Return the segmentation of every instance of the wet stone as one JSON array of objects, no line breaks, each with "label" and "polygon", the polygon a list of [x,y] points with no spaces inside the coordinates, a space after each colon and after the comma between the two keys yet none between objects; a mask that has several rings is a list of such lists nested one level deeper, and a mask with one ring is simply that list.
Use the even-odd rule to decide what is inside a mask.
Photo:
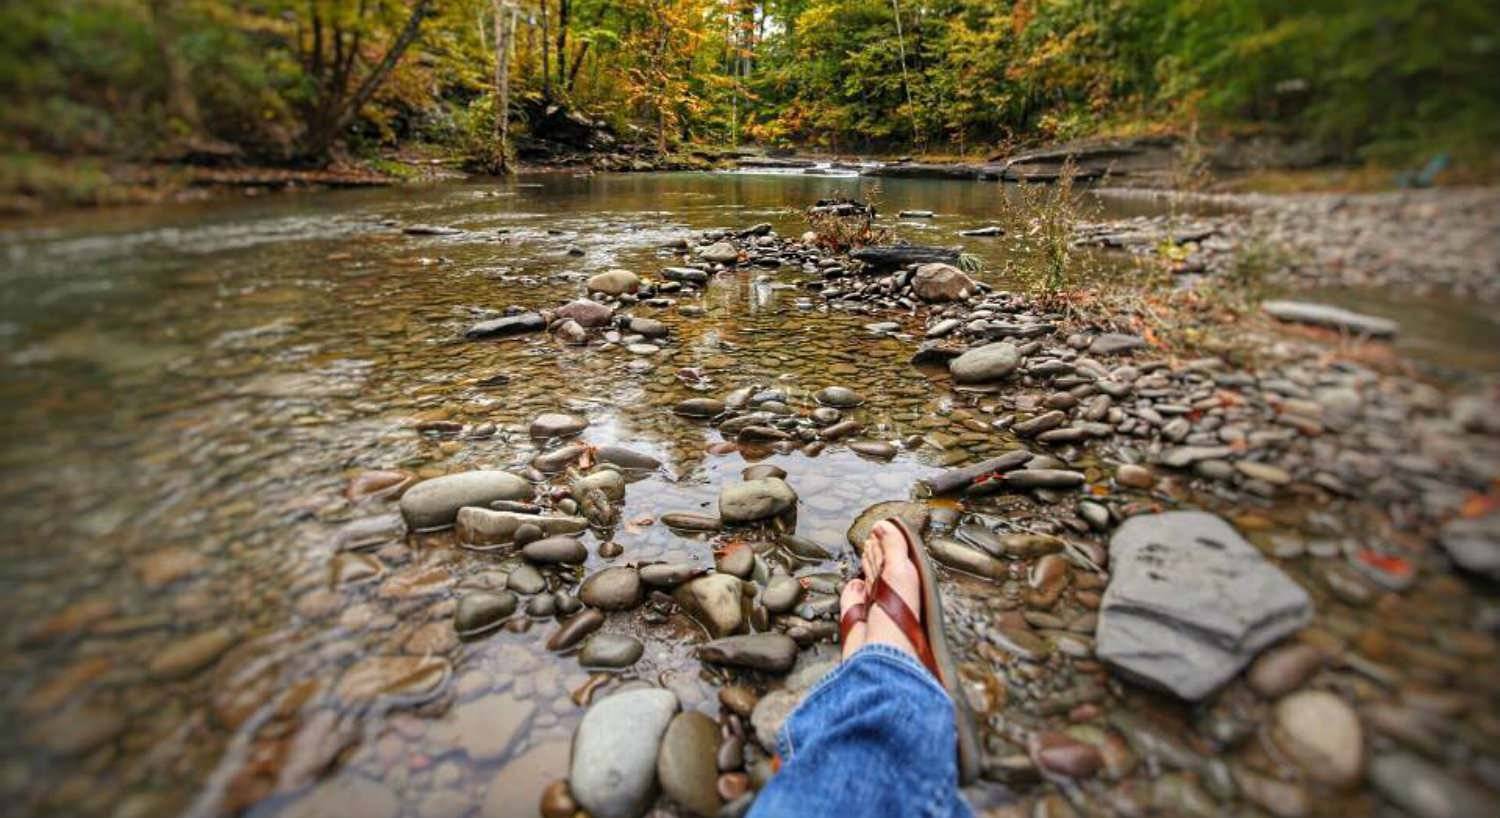
[{"label": "wet stone", "polygon": [[1016,347],[1008,342],[1000,342],[971,349],[949,362],[949,368],[956,382],[965,384],[990,382],[1002,379],[1015,370],[1020,360],[1020,355]]},{"label": "wet stone", "polygon": [[627,635],[603,633],[595,633],[584,644],[579,654],[579,662],[586,667],[621,668],[631,666],[643,656],[644,646],[638,639]]},{"label": "wet stone", "polygon": [[639,573],[634,567],[619,566],[604,569],[588,577],[581,585],[578,594],[580,600],[586,605],[607,611],[632,609],[641,603],[643,590]]},{"label": "wet stone", "polygon": [[587,559],[588,553],[587,549],[581,541],[574,537],[562,535],[529,542],[522,549],[522,553],[525,558],[537,564],[581,564]]},{"label": "wet stone", "polygon": [[459,635],[465,637],[480,635],[498,627],[515,612],[519,602],[516,595],[507,591],[498,592],[482,591],[474,591],[466,594],[459,599],[454,619],[454,628]]},{"label": "wet stone", "polygon": [[1305,644],[1292,644],[1269,650],[1253,663],[1247,675],[1251,687],[1262,696],[1271,699],[1277,698],[1301,686],[1323,663],[1323,653],[1314,646]]},{"label": "wet stone", "polygon": [[547,586],[546,580],[536,568],[530,565],[523,564],[518,566],[510,572],[507,581],[507,587],[511,590],[521,594],[537,594],[546,590]]},{"label": "wet stone", "polygon": [[719,499],[720,519],[727,523],[734,524],[755,522],[779,515],[793,508],[797,500],[797,496],[786,482],[777,478],[765,478],[726,486],[721,491]]},{"label": "wet stone", "polygon": [[553,651],[565,651],[570,649],[586,637],[597,630],[604,624],[605,618],[604,613],[592,608],[586,608],[564,621],[548,640],[546,644],[547,649]]},{"label": "wet stone", "polygon": [[568,783],[573,797],[594,818],[638,818],[646,811],[654,795],[658,754],[661,741],[678,706],[677,697],[669,691],[655,688],[639,688],[619,692],[596,702],[585,714],[575,735]]},{"label": "wet stone", "polygon": [[639,570],[642,581],[650,587],[669,590],[707,572],[709,567],[698,563],[684,562],[660,563],[642,566]]},{"label": "wet stone", "polygon": [[762,633],[727,637],[707,643],[699,648],[699,655],[703,660],[729,666],[780,673],[790,670],[796,659],[798,648],[796,642],[786,635],[777,633]]},{"label": "wet stone", "polygon": [[854,391],[844,387],[832,386],[819,390],[814,397],[822,406],[844,409],[856,407],[864,403],[864,398]]},{"label": "wet stone", "polygon": [[784,613],[793,609],[801,599],[803,592],[803,586],[794,578],[784,575],[779,575],[772,578],[762,596],[762,602],[771,613]]},{"label": "wet stone", "polygon": [[530,500],[533,494],[531,484],[523,478],[505,471],[481,470],[448,475],[420,482],[408,489],[399,502],[406,523],[414,529],[423,530],[446,527],[454,523],[460,509],[469,506],[484,506],[491,502],[501,500]]},{"label": "wet stone", "polygon": [[[546,438],[570,436],[579,433],[588,427],[588,422],[585,418],[561,413],[544,413],[533,420],[529,428],[530,435],[535,438]],[[502,498],[506,499],[521,499],[519,498]]]},{"label": "wet stone", "polygon": [[695,710],[676,714],[670,723],[662,740],[657,760],[657,776],[665,795],[694,816],[711,816],[716,814],[722,803],[717,786],[718,772],[715,760],[719,737],[718,728],[711,719]]},{"label": "wet stone", "polygon": [[239,641],[238,633],[227,627],[220,627],[178,640],[151,658],[147,670],[154,679],[173,680],[188,677],[214,663],[222,654]]},{"label": "wet stone", "polygon": [[745,626],[743,585],[740,579],[732,575],[716,573],[694,579],[681,586],[674,592],[673,597],[688,615],[704,627],[712,637],[723,637],[741,631]]}]

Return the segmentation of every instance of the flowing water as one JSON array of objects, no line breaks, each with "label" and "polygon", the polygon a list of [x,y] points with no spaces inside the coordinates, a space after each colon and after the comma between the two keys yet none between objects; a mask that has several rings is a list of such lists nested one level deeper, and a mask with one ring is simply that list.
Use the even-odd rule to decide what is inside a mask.
[{"label": "flowing water", "polygon": [[[587,442],[625,445],[661,459],[664,468],[629,485],[615,541],[625,557],[603,559],[593,533],[585,573],[618,561],[713,560],[708,544],[650,522],[665,511],[702,511],[749,461],[781,465],[801,498],[798,532],[841,555],[850,518],[873,502],[904,498],[919,477],[1011,446],[976,417],[973,404],[906,363],[917,340],[869,332],[870,316],[828,310],[791,285],[796,271],[748,271],[716,278],[701,299],[705,314],[639,309],[669,324],[672,338],[656,355],[562,345],[541,334],[508,341],[464,342],[465,326],[506,306],[549,307],[582,293],[582,277],[616,266],[648,274],[673,261],[660,247],[699,229],[771,222],[785,235],[802,231],[794,210],[830,194],[869,192],[859,179],[781,175],[529,176],[518,182],[318,194],[95,213],[15,226],[0,236],[5,259],[0,304],[3,505],[9,538],[0,558],[6,612],[0,793],[23,815],[312,815],[337,803],[349,815],[532,815],[543,786],[566,773],[569,738],[584,709],[574,695],[592,679],[573,657],[549,655],[542,645],[553,624],[528,620],[478,640],[458,641],[450,626],[457,592],[489,584],[505,558],[453,548],[451,535],[388,536],[394,505],[346,493],[352,477],[371,470],[404,469],[422,478],[471,469],[521,467],[538,451],[526,428],[538,413],[561,410],[588,417]],[[795,404],[833,383],[873,398],[854,415],[885,440],[924,435],[934,442],[879,463],[837,446],[821,455],[710,452],[710,430],[666,411],[675,401],[750,384],[779,389]],[[897,232],[920,243],[956,243],[956,230],[995,222],[1008,189],[990,184],[888,180],[880,187],[886,210],[931,209],[942,218],[901,221]],[[646,655],[624,675],[670,686],[687,707],[715,712],[715,681],[690,653],[701,637],[681,616],[654,625],[635,612],[613,615],[608,629],[641,635]],[[962,240],[994,268],[1025,251],[1014,238]],[[371,657],[415,657],[372,674],[386,696],[367,695],[349,671]],[[462,228],[454,235],[404,236],[412,223]],[[421,433],[418,423],[462,423],[465,435]],[[1145,206],[1101,202],[1105,215],[1135,215]],[[978,587],[955,589],[960,601],[983,593]]]}]

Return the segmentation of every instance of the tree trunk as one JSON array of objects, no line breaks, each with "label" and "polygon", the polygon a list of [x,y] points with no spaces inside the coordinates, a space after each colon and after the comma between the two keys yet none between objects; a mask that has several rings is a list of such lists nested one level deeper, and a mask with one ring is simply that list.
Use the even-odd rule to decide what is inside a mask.
[{"label": "tree trunk", "polygon": [[149,9],[153,26],[154,39],[163,68],[166,94],[165,105],[168,118],[178,121],[189,131],[195,134],[199,132],[202,125],[200,113],[190,85],[188,70],[176,49],[177,29],[170,0],[150,0]]},{"label": "tree trunk", "polygon": [[394,69],[406,51],[420,37],[422,24],[432,9],[433,0],[417,0],[405,24],[385,54],[348,99],[333,101],[331,105],[322,106],[331,113],[321,122],[314,124],[304,145],[303,154],[310,158],[323,159],[338,136],[348,125]]},{"label": "tree trunk", "polygon": [[567,61],[567,43],[571,9],[571,0],[559,0],[559,20],[557,38],[557,82],[560,87],[566,87],[567,79],[566,75]]},{"label": "tree trunk", "polygon": [[542,65],[543,100],[551,101],[551,46],[549,17],[547,0],[540,0],[541,29]]},{"label": "tree trunk", "polygon": [[514,27],[515,9],[502,4],[502,0],[494,0],[494,38],[496,46],[495,88],[495,135],[497,143],[493,160],[493,171],[499,175],[508,174],[511,170],[508,162],[509,150],[508,132],[509,94],[509,55]]}]

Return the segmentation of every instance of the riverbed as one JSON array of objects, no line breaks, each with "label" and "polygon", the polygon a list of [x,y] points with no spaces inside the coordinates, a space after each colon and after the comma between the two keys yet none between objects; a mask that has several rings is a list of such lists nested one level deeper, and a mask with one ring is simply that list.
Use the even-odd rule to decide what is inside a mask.
[{"label": "riverbed", "polygon": [[[545,333],[469,341],[466,328],[507,311],[551,309],[583,294],[585,278],[618,267],[648,277],[681,261],[674,242],[766,222],[783,237],[803,232],[802,208],[831,195],[878,196],[882,212],[935,211],[935,218],[884,218],[898,236],[923,244],[961,244],[990,270],[976,277],[1001,291],[1022,287],[999,272],[1032,263],[1026,223],[1005,185],[959,182],[720,173],[520,177],[517,181],[313,194],[67,216],[9,226],[0,239],[6,257],[0,321],[3,370],[6,639],[2,793],[26,815],[533,816],[546,786],[569,775],[569,742],[593,699],[636,679],[671,690],[682,708],[731,723],[720,690],[739,683],[761,697],[784,686],[780,676],[706,668],[694,652],[706,636],[690,616],[656,602],[609,614],[603,630],[639,640],[643,653],[624,670],[602,671],[544,646],[559,617],[541,605],[476,638],[459,638],[452,621],[463,594],[514,586],[515,554],[463,548],[454,532],[408,533],[393,501],[409,482],[478,469],[522,470],[559,443],[529,433],[546,412],[585,418],[588,445],[625,447],[660,464],[630,475],[612,527],[585,532],[586,560],[546,574],[549,591],[571,594],[579,579],[612,566],[696,562],[712,568],[720,539],[664,526],[667,513],[712,513],[722,489],[752,465],[783,469],[797,497],[794,533],[827,552],[792,567],[833,584],[853,567],[846,530],[873,503],[910,500],[919,480],[1014,449],[1018,437],[1001,417],[1040,413],[1040,388],[972,394],[949,382],[945,368],[908,363],[921,342],[923,313],[880,309],[830,308],[796,265],[737,268],[634,312],[666,326],[663,342],[565,344]],[[1500,716],[1494,586],[1455,572],[1431,544],[1431,530],[1484,483],[1445,460],[1405,465],[1438,497],[1394,524],[1376,502],[1303,490],[1227,489],[1186,476],[1134,492],[1110,481],[1126,457],[1078,446],[1062,457],[1118,516],[1192,506],[1221,513],[1314,597],[1317,613],[1299,640],[1325,657],[1293,686],[1336,691],[1360,710],[1360,773],[1349,781],[1304,780],[1270,738],[1274,718],[1243,684],[1195,709],[1111,673],[1088,654],[1101,573],[1077,572],[1063,608],[1005,599],[1001,582],[944,574],[969,690],[986,724],[987,774],[968,794],[978,808],[1253,815],[1303,805],[1309,814],[1383,814],[1394,802],[1363,770],[1372,758],[1411,757],[1436,788],[1500,786]],[[1409,323],[1394,347],[1433,394],[1367,381],[1404,413],[1393,424],[1445,416],[1448,397],[1495,373],[1496,321],[1484,306],[1350,290],[1321,296]],[[863,397],[842,413],[892,450],[727,445],[712,425],[670,411],[683,402],[748,388],[804,414],[831,385]],[[1034,768],[1018,735],[1047,727],[1101,748],[1103,769],[1074,779]],[[966,509],[1102,545],[1109,530],[1069,529],[1075,498],[1028,497]],[[1419,570],[1415,582],[1385,587],[1331,568],[1376,537]],[[1098,220],[1158,215],[1160,204],[1104,197],[1090,202]],[[1128,258],[1100,253],[1091,269],[1116,283],[1139,271]],[[1028,625],[1049,641],[1032,651],[986,633]],[[827,640],[802,650],[799,671],[837,656]],[[964,238],[958,232],[994,224],[1004,236]],[[1013,561],[1023,586],[1036,560]]]}]

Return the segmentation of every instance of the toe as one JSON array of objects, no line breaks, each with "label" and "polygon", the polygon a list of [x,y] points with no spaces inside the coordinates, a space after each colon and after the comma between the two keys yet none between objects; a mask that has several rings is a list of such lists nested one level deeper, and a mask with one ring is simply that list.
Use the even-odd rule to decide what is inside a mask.
[{"label": "toe", "polygon": [[840,597],[840,610],[841,614],[854,606],[867,601],[868,589],[864,580],[856,578],[851,580],[846,583]]}]

